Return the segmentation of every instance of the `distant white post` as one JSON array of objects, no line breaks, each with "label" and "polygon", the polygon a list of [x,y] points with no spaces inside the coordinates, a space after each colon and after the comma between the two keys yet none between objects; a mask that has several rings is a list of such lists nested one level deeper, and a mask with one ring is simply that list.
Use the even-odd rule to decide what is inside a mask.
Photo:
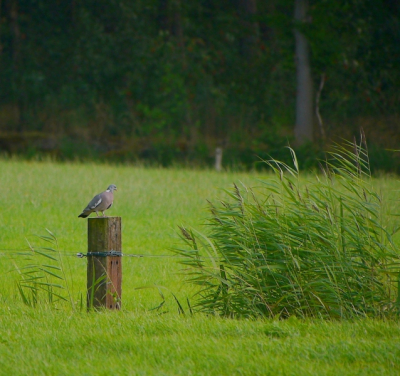
[{"label": "distant white post", "polygon": [[222,167],[222,161],[223,151],[222,147],[217,147],[215,150],[215,167],[216,171],[221,171]]}]

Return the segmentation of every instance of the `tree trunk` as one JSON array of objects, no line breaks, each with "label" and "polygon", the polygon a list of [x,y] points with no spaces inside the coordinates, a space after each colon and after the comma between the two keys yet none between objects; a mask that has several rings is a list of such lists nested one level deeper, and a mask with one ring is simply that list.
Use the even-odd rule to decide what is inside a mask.
[{"label": "tree trunk", "polygon": [[185,122],[182,131],[188,138],[188,143],[189,151],[193,151],[198,141],[199,132],[196,123],[193,122],[192,115],[194,104],[189,91],[190,87],[190,83],[187,82],[188,70],[188,63],[186,53],[184,29],[182,18],[183,9],[181,0],[159,0],[157,23],[160,30],[166,32],[173,38],[177,45],[180,56],[181,69],[182,73],[186,78],[185,88],[186,94],[186,101]]},{"label": "tree trunk", "polygon": [[1,32],[1,28],[2,12],[2,1],[0,0],[0,58],[1,60],[2,50],[2,43]]},{"label": "tree trunk", "polygon": [[165,31],[170,32],[170,26],[169,13],[168,8],[169,4],[168,0],[159,0],[159,3],[157,15],[157,21],[159,29],[165,32]]},{"label": "tree trunk", "polygon": [[193,116],[194,107],[193,98],[190,92],[191,85],[188,78],[189,72],[188,60],[186,54],[185,38],[182,17],[182,4],[181,0],[171,0],[172,11],[173,13],[171,33],[176,38],[181,55],[182,70],[186,78],[185,86],[186,88],[186,99],[187,103],[185,117],[185,124],[188,128],[188,138],[189,136],[188,144],[189,152],[193,153],[199,140],[199,131],[197,123],[193,120]]},{"label": "tree trunk", "polygon": [[241,54],[249,60],[255,57],[258,51],[257,47],[257,43],[259,38],[259,24],[254,19],[257,12],[257,4],[256,0],[237,0],[236,3],[240,19],[241,29],[243,30],[242,35],[243,35],[240,40],[240,50]]},{"label": "tree trunk", "polygon": [[[20,70],[20,55],[21,33],[19,25],[18,15],[18,0],[11,0],[9,6],[10,26],[12,37],[12,49],[13,71],[14,90],[18,91],[22,89],[19,78],[21,73]],[[14,99],[15,103],[14,111],[16,125],[16,129],[19,133],[22,131],[23,115],[23,101],[21,100],[21,96],[19,92],[17,92]]]},{"label": "tree trunk", "polygon": [[[298,145],[302,145],[313,140],[313,88],[309,56],[309,46],[306,37],[298,29],[296,24],[294,32],[296,45],[296,69],[297,83],[296,106],[295,138]],[[299,23],[303,22],[307,22],[308,0],[295,0],[295,22]]]},{"label": "tree trunk", "polygon": [[172,28],[172,34],[176,37],[180,51],[181,51],[182,62],[184,70],[187,68],[186,55],[184,36],[182,21],[182,9],[181,0],[173,0],[171,4],[172,4],[173,17]]},{"label": "tree trunk", "polygon": [[16,0],[12,0],[10,4],[10,9],[9,13],[10,17],[10,22],[12,37],[12,56],[13,60],[14,68],[17,69],[19,65],[20,43],[20,30],[18,20],[18,1]]}]

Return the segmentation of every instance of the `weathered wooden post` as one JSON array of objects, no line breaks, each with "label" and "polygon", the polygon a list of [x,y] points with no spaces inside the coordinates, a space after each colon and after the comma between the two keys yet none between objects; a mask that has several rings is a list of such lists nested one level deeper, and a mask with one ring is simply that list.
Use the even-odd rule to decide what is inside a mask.
[{"label": "weathered wooden post", "polygon": [[87,305],[88,309],[102,307],[109,309],[121,309],[122,264],[121,239],[121,217],[96,217],[94,218],[88,218],[88,252],[87,257],[88,261],[87,268]]}]

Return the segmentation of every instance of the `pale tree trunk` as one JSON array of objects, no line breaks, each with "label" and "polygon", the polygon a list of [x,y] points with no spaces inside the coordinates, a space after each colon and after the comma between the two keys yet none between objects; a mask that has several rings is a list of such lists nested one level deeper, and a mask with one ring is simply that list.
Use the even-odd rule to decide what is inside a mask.
[{"label": "pale tree trunk", "polygon": [[[296,69],[297,83],[296,106],[296,120],[294,133],[295,133],[296,144],[300,145],[313,141],[313,88],[309,56],[309,46],[306,37],[296,27],[294,31],[296,46]],[[295,0],[295,20],[297,23],[302,22],[307,22],[308,0]]]}]

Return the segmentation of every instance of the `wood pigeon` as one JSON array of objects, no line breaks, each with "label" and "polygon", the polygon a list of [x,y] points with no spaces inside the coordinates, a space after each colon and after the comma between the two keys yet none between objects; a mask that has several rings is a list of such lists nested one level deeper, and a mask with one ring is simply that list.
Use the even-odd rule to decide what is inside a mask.
[{"label": "wood pigeon", "polygon": [[97,195],[91,200],[87,206],[78,217],[84,218],[88,217],[91,213],[95,212],[98,218],[99,217],[98,212],[102,212],[104,218],[104,211],[108,209],[112,206],[113,202],[113,191],[118,189],[113,183],[107,188],[107,190]]}]

